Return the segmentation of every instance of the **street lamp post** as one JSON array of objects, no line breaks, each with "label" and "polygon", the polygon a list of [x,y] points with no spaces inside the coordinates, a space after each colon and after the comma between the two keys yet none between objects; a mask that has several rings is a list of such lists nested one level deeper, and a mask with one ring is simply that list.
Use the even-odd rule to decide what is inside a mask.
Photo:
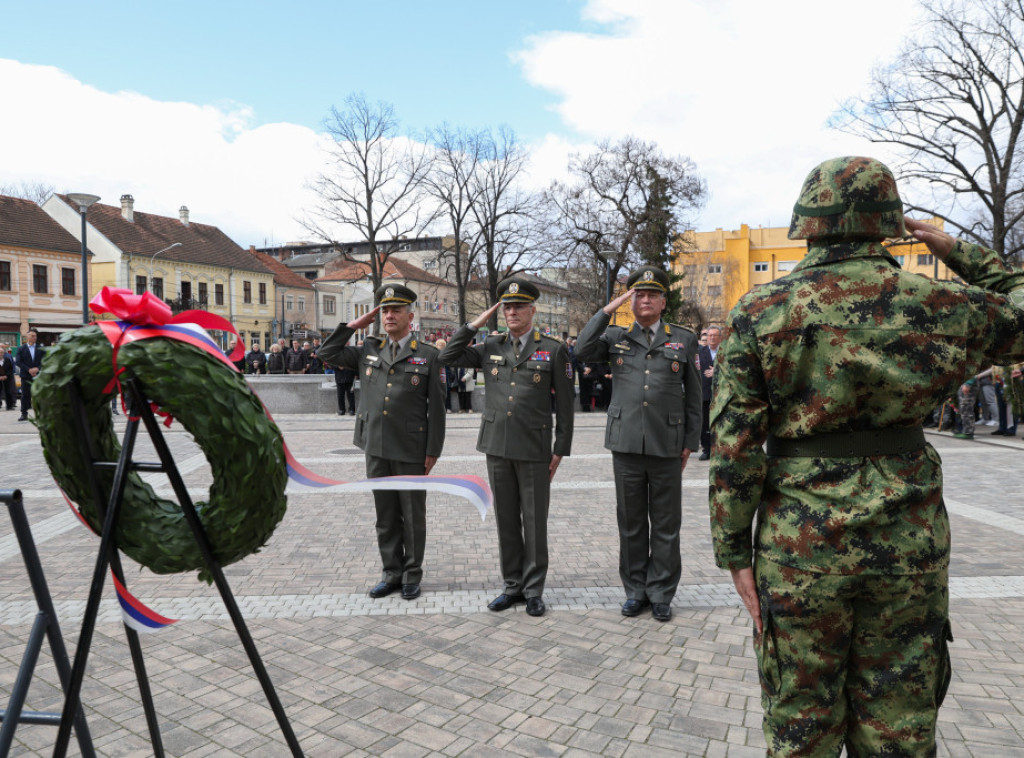
[{"label": "street lamp post", "polygon": [[159,255],[183,244],[179,242],[175,242],[151,255],[149,266],[147,287],[147,291],[152,291],[152,277],[155,258]]},{"label": "street lamp post", "polygon": [[617,251],[611,250],[599,250],[598,254],[604,262],[606,271],[606,298],[609,303],[613,298],[613,292],[612,271],[611,262],[615,260],[618,256]]},{"label": "street lamp post", "polygon": [[82,311],[83,325],[89,325],[89,310],[88,303],[89,299],[88,286],[88,264],[86,234],[87,227],[86,218],[88,208],[100,199],[100,196],[84,193],[70,193],[67,197],[79,206],[81,221],[81,261],[82,273],[81,277],[82,283]]}]

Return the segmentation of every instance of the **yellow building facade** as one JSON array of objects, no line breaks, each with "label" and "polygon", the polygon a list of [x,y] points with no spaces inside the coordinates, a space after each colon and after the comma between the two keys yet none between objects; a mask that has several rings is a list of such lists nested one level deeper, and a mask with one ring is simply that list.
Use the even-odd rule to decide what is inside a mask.
[{"label": "yellow building facade", "polygon": [[[710,323],[721,323],[738,300],[753,287],[778,279],[794,269],[807,253],[806,240],[788,240],[788,227],[752,228],[743,223],[738,230],[717,229],[710,232],[687,231],[678,239],[673,269],[684,277],[679,285],[684,298],[698,305]],[[911,238],[886,241],[891,253],[905,270],[937,279],[951,279],[954,275],[929,252],[925,245]],[[942,220],[933,219],[929,222],[942,229]]]}]

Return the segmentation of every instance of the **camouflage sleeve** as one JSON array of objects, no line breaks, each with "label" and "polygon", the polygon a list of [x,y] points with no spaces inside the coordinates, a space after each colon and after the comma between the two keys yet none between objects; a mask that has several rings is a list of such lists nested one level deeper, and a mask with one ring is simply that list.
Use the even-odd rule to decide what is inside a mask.
[{"label": "camouflage sleeve", "polygon": [[1024,359],[1024,271],[1008,267],[996,251],[958,240],[946,261],[947,265],[973,287],[967,290],[971,311],[965,370],[970,375],[991,364]]},{"label": "camouflage sleeve", "polygon": [[1024,271],[1009,267],[997,252],[977,245],[958,240],[945,261],[946,265],[970,285],[998,293],[1007,294],[1015,291],[1018,296],[1017,305],[1022,305],[1020,297],[1024,295]]},{"label": "camouflage sleeve", "polygon": [[712,440],[709,499],[711,527],[716,565],[728,569],[748,568],[752,563],[753,524],[762,495],[767,466],[763,445],[767,436],[769,407],[768,394],[763,378],[755,336],[741,310],[742,305],[736,309],[728,335],[721,345],[715,363],[710,421]]}]

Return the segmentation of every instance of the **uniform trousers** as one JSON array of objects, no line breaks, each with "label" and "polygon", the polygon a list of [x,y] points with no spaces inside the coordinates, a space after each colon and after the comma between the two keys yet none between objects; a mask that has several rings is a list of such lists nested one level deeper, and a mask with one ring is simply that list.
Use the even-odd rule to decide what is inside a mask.
[{"label": "uniform trousers", "polygon": [[[426,534],[426,491],[390,491],[374,490],[374,497],[376,512],[376,534],[383,567],[382,580],[390,584],[419,584],[421,580]],[[366,471],[368,477],[407,475],[425,475],[425,462],[401,462],[366,454]]]},{"label": "uniform trousers", "polygon": [[769,756],[840,756],[845,743],[848,756],[934,756],[936,716],[949,684],[948,570],[911,575],[825,574],[782,566],[759,556],[754,563],[764,632],[755,642],[762,691],[763,727]]},{"label": "uniform trousers", "polygon": [[681,457],[664,458],[650,455],[612,452],[617,502],[617,517],[620,542],[619,571],[627,599],[648,600],[653,603],[672,603],[681,575],[680,539],[681,517]]},{"label": "uniform trousers", "polygon": [[488,476],[495,500],[495,519],[498,531],[499,559],[505,586],[505,594],[532,597],[542,597],[548,566],[547,521],[550,492],[549,461],[525,461],[487,455]]}]

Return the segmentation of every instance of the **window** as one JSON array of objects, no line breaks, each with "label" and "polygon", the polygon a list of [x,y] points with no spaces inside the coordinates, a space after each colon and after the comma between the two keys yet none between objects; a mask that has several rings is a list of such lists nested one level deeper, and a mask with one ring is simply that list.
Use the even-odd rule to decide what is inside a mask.
[{"label": "window", "polygon": [[336,311],[336,299],[333,297],[324,297],[323,303],[324,307],[324,313],[328,315],[333,315]]},{"label": "window", "polygon": [[208,290],[206,282],[198,282],[198,298],[201,304],[205,305],[208,300]]},{"label": "window", "polygon": [[798,261],[780,261],[777,265],[778,271],[792,271],[795,267]]},{"label": "window", "polygon": [[243,281],[243,303],[248,304],[252,304],[252,287],[250,281]]},{"label": "window", "polygon": [[917,265],[934,265],[935,260],[933,254],[918,254],[917,257]]},{"label": "window", "polygon": [[164,283],[162,277],[152,277],[151,290],[153,295],[161,299],[164,299]]},{"label": "window", "polygon": [[11,270],[11,263],[8,261],[0,261],[0,290],[5,291],[9,291],[12,289]]},{"label": "window", "polygon": [[902,266],[905,264],[905,260],[906,256],[902,255],[897,255],[899,256],[893,256],[897,263]]},{"label": "window", "polygon": [[300,297],[297,302],[298,302],[298,311],[303,312],[304,312],[305,301],[304,298]]},{"label": "window", "polygon": [[45,265],[33,265],[33,291],[36,293],[48,293],[48,284],[47,269]]},{"label": "window", "polygon": [[708,264],[708,274],[718,274],[722,273],[722,264]]},{"label": "window", "polygon": [[183,300],[192,300],[192,285],[190,281],[186,281],[181,283],[181,295],[180,295]]},{"label": "window", "polygon": [[258,286],[259,288],[259,305],[267,305],[267,286],[265,282],[260,282]]},{"label": "window", "polygon": [[75,273],[75,268],[62,268],[61,271],[62,295],[67,296],[73,296],[76,294]]},{"label": "window", "polygon": [[755,262],[754,265],[754,272],[769,272],[769,266],[768,262]]},{"label": "window", "polygon": [[224,288],[223,284],[215,284],[215,291],[214,295],[215,299],[215,305],[224,306]]},{"label": "window", "polygon": [[293,310],[294,306],[294,300],[292,296],[286,296],[286,310]]},{"label": "window", "polygon": [[713,300],[721,299],[722,295],[722,286],[718,285],[711,285],[713,286],[708,286],[707,291],[708,297]]},{"label": "window", "polygon": [[135,280],[135,292],[137,295],[141,295],[145,293],[147,289],[147,277],[140,275],[136,275]]}]

